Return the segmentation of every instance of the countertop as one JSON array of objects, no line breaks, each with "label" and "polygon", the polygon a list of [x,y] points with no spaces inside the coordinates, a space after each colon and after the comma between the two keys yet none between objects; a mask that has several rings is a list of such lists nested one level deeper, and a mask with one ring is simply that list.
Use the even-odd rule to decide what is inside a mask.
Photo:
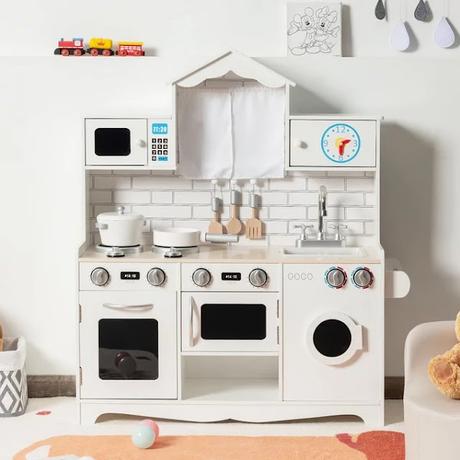
[{"label": "countertop", "polygon": [[363,255],[350,254],[344,255],[333,254],[321,255],[317,254],[287,255],[283,253],[283,247],[272,246],[268,247],[242,246],[235,245],[226,246],[220,245],[201,245],[198,253],[186,255],[180,258],[169,259],[160,254],[152,252],[149,246],[145,246],[143,252],[119,258],[109,258],[104,254],[99,252],[92,246],[83,251],[79,258],[79,262],[109,262],[118,263],[141,262],[182,263],[273,263],[309,264],[313,263],[372,264],[383,263],[383,251],[379,246],[357,248]]}]

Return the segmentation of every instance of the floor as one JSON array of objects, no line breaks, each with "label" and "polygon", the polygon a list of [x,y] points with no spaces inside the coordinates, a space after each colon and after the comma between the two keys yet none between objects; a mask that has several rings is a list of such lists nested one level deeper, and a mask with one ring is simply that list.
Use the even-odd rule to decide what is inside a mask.
[{"label": "floor", "polygon": [[[49,437],[64,434],[130,434],[139,419],[135,417],[126,417],[113,419],[91,426],[82,427],[76,423],[77,415],[76,402],[74,398],[30,399],[27,413],[22,417],[0,419],[0,460],[10,460],[14,453],[34,442]],[[328,417],[328,418],[281,423],[252,424],[232,422],[206,423],[208,424],[165,421],[159,421],[161,434],[170,435],[185,434],[236,435],[334,435],[341,432],[356,433],[372,429],[357,418],[351,417]],[[386,430],[404,431],[402,401],[391,400],[386,402]],[[50,415],[35,415],[39,411],[51,411]]]}]

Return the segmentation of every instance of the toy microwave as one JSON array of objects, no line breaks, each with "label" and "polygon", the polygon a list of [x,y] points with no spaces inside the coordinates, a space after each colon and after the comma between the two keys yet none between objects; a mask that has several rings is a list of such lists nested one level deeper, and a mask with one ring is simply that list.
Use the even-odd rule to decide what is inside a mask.
[{"label": "toy microwave", "polygon": [[87,169],[95,168],[96,169],[105,167],[119,169],[128,168],[162,170],[176,170],[176,160],[175,135],[171,118],[85,118],[85,162]]}]

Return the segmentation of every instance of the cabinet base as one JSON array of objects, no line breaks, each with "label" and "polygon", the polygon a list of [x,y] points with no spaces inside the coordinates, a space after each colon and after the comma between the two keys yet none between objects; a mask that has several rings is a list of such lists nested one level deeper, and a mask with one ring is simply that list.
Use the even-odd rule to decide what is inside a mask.
[{"label": "cabinet base", "polygon": [[101,415],[108,414],[125,414],[155,418],[196,422],[215,422],[227,420],[255,423],[274,422],[343,415],[350,415],[359,417],[368,425],[375,428],[384,426],[384,403],[378,404],[324,404],[300,402],[234,403],[229,404],[221,403],[191,403],[172,401],[154,402],[150,400],[79,400],[79,413],[80,423],[84,425],[94,424]]}]

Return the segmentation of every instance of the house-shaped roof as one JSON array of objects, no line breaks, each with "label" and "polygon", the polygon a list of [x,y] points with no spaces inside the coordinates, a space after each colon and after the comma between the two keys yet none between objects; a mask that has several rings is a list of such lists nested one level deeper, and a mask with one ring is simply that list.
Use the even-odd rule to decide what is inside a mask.
[{"label": "house-shaped roof", "polygon": [[250,79],[255,80],[267,87],[281,87],[286,85],[295,86],[295,83],[264,65],[253,59],[235,51],[230,51],[198,68],[173,82],[173,84],[185,87],[193,87],[198,85],[204,81],[210,79],[221,78],[229,74],[234,74],[243,79]]}]

